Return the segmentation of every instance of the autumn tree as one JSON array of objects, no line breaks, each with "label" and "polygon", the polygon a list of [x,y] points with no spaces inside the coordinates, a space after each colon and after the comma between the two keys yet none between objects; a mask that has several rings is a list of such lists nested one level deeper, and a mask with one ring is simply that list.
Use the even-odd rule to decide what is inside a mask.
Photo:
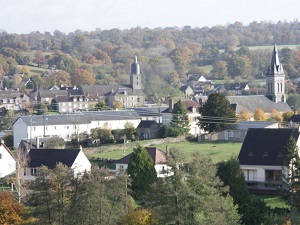
[{"label": "autumn tree", "polygon": [[227,76],[228,76],[227,64],[226,61],[217,61],[213,64],[213,68],[211,72],[210,73],[211,77],[215,79],[223,79]]},{"label": "autumn tree", "polygon": [[200,109],[201,116],[199,117],[199,121],[198,125],[205,129],[207,131],[219,131],[225,127],[236,122],[236,116],[234,110],[231,109],[230,103],[224,95],[219,93],[213,93],[211,94],[210,94],[207,100]]},{"label": "autumn tree", "polygon": [[279,111],[275,109],[271,109],[270,112],[271,116],[270,114],[270,119],[276,121],[281,122],[283,121],[283,117]]},{"label": "autumn tree", "polygon": [[125,225],[158,225],[158,221],[154,218],[152,213],[148,210],[141,208],[137,208],[135,209],[131,208],[123,218],[122,220],[122,224]]},{"label": "autumn tree", "polygon": [[95,79],[93,73],[87,70],[81,69],[76,69],[71,73],[71,77],[72,85],[78,85],[78,86],[86,84],[91,85],[95,83]]},{"label": "autumn tree", "polygon": [[250,120],[251,119],[253,115],[248,111],[246,110],[242,110],[239,115],[239,119],[244,120]]},{"label": "autumn tree", "polygon": [[13,224],[16,225],[21,224],[25,224],[30,221],[26,218],[26,210],[24,206],[14,200],[12,194],[7,191],[1,191],[0,194],[0,224],[7,225]]},{"label": "autumn tree", "polygon": [[149,189],[151,184],[152,184],[156,181],[157,177],[156,171],[154,165],[154,163],[151,157],[144,147],[137,145],[133,150],[133,152],[129,160],[128,164],[128,168],[127,170],[128,174],[132,180],[131,186],[130,187],[132,192],[132,196],[137,199],[141,199],[141,198]]},{"label": "autumn tree", "polygon": [[51,79],[53,85],[56,84],[54,85],[61,86],[69,86],[73,85],[71,83],[71,78],[70,74],[62,70],[60,70],[56,72],[52,75],[51,75],[50,79]]},{"label": "autumn tree", "polygon": [[286,112],[285,111],[282,115],[283,119],[283,121],[287,122],[294,114],[294,112],[290,111]]},{"label": "autumn tree", "polygon": [[45,61],[45,56],[43,52],[44,51],[39,50],[37,51],[36,51],[34,55],[34,59],[33,61],[38,64],[38,67],[41,67],[42,63],[43,65]]},{"label": "autumn tree", "polygon": [[255,110],[254,116],[254,120],[259,121],[265,121],[267,120],[267,116],[263,110],[264,109],[259,108]]}]

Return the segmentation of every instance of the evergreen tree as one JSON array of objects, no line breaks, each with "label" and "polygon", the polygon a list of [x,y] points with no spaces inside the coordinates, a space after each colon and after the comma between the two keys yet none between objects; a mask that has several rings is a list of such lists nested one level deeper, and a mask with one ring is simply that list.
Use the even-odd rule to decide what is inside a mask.
[{"label": "evergreen tree", "polygon": [[190,162],[184,166],[183,165],[181,160],[176,159],[177,156],[170,152],[171,164],[169,160],[168,162],[170,169],[170,176],[163,179],[159,179],[158,181],[147,194],[145,200],[146,207],[147,207],[155,212],[161,224],[211,224],[228,224],[232,225],[236,224],[240,224],[240,217],[235,206],[234,205],[232,197],[228,195],[226,188],[222,187],[222,183],[216,175],[216,166],[212,164],[208,158],[198,154],[195,154]]},{"label": "evergreen tree", "polygon": [[198,125],[205,129],[204,130],[212,132],[213,131],[219,131],[227,126],[236,122],[236,118],[234,110],[232,110],[230,103],[224,95],[219,93],[213,93],[209,95],[208,99],[200,109],[201,117],[200,116]]},{"label": "evergreen tree", "polygon": [[287,192],[289,196],[290,203],[291,207],[291,221],[293,225],[295,221],[295,215],[298,211],[300,207],[300,194],[299,190],[300,184],[299,180],[300,174],[300,164],[299,151],[295,138],[291,136],[286,146],[285,147],[284,166],[285,166],[283,170],[283,178],[288,187]]},{"label": "evergreen tree", "polygon": [[150,185],[154,183],[157,179],[157,176],[153,160],[144,147],[143,147],[139,145],[133,149],[133,152],[129,160],[128,167],[128,174],[131,178],[132,182],[130,186],[132,191],[132,196],[136,198],[136,199],[140,199],[149,189]]},{"label": "evergreen tree", "polygon": [[248,225],[257,225],[264,224],[268,218],[269,209],[266,205],[264,201],[251,196],[247,189],[246,184],[242,170],[240,169],[240,165],[238,159],[232,158],[227,161],[223,161],[218,164],[218,169],[217,173],[218,177],[222,180],[225,186],[229,186],[229,193],[233,198],[234,202],[238,207],[238,212],[240,213],[243,224]]},{"label": "evergreen tree", "polygon": [[190,128],[189,123],[189,118],[187,114],[187,110],[185,109],[181,100],[179,100],[174,106],[174,108],[172,112],[172,118],[170,124],[170,129],[171,135],[169,136],[177,136],[184,135],[188,134]]}]

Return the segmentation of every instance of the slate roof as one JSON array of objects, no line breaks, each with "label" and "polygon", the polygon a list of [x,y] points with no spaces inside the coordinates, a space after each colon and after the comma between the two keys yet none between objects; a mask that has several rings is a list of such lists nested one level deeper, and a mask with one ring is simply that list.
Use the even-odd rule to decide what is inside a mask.
[{"label": "slate roof", "polygon": [[[185,109],[189,112],[193,112],[193,110],[191,109],[196,108],[196,112],[199,112],[200,104],[192,100],[188,99],[185,99],[181,100],[181,101]],[[169,108],[169,106],[167,109],[162,112],[163,113],[170,113]],[[177,104],[179,103],[175,103],[174,106]]]},{"label": "slate roof", "polygon": [[295,123],[300,123],[300,115],[296,114],[297,115],[294,115],[287,121]]},{"label": "slate roof", "polygon": [[246,110],[252,113],[254,113],[256,109],[260,108],[265,111],[264,112],[268,113],[272,110],[270,109],[275,109],[279,111],[279,112],[283,112],[292,111],[288,104],[284,102],[278,102],[276,103],[270,100],[265,96],[261,95],[249,95],[247,96],[227,96],[225,97],[229,100],[230,104],[236,104],[236,112],[238,115],[241,111]]},{"label": "slate roof", "polygon": [[46,166],[51,169],[55,168],[58,163],[61,163],[69,167],[71,167],[73,164],[80,151],[80,149],[31,149],[28,154],[29,161],[28,165],[30,168],[34,168],[39,167],[43,165]]},{"label": "slate roof", "polygon": [[238,158],[240,162],[240,165],[254,165],[277,166],[282,166],[284,161],[284,149],[287,144],[289,139],[292,135],[297,141],[300,133],[295,129],[279,129],[249,128],[239,154]]},{"label": "slate roof", "polygon": [[28,116],[24,116],[18,117],[28,126],[42,126],[45,124],[49,126],[49,125],[53,125],[76,124],[87,124],[92,122],[93,121],[119,120],[122,119],[122,120],[133,119],[140,119],[140,117],[135,111],[131,110],[122,110],[120,111],[99,111],[87,112],[75,114],[52,115],[42,115]]},{"label": "slate roof", "polygon": [[[154,162],[155,165],[160,164],[166,164],[167,160],[167,154],[163,151],[159,149],[156,147],[145,147],[146,150],[149,154]],[[133,153],[132,153],[118,160],[113,161],[116,163],[123,164],[128,164],[130,158]]]},{"label": "slate roof", "polygon": [[82,85],[80,89],[82,90],[82,94],[86,95],[87,96],[89,94],[102,96],[106,96],[111,94],[113,92],[120,88],[127,88],[127,86],[121,85]]},{"label": "slate roof", "polygon": [[229,86],[229,90],[244,90],[248,84],[246,83],[235,83],[233,84],[232,84]]},{"label": "slate roof", "polygon": [[163,111],[169,108],[167,106],[163,106],[161,107],[145,107],[137,108],[133,108],[133,110],[139,114],[141,116],[160,116]]},{"label": "slate roof", "polygon": [[142,128],[150,128],[153,126],[151,125],[158,124],[156,121],[152,121],[148,120],[150,121],[141,121],[137,127],[137,129]]},{"label": "slate roof", "polygon": [[68,94],[69,93],[65,90],[39,90],[38,93],[39,91],[39,96],[42,98],[52,98],[56,95],[58,96],[63,95],[67,96]]}]

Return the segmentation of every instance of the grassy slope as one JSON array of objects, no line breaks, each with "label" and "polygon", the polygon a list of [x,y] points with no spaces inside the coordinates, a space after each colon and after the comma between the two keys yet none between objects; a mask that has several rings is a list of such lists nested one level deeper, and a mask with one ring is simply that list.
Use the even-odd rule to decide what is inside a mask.
[{"label": "grassy slope", "polygon": [[[180,142],[176,143],[172,143],[156,145],[155,146],[163,150],[165,150],[167,146],[169,150],[170,149],[175,148],[183,152],[189,159],[194,153],[199,152],[203,154],[208,155],[212,160],[215,163],[225,160],[227,160],[232,157],[237,157],[242,144],[241,142]],[[118,159],[122,157],[123,155],[122,145],[120,148],[116,150],[112,151],[108,151],[100,153],[91,154],[90,157],[104,158],[113,159]],[[126,155],[132,152],[132,148],[130,149],[126,149]]]}]

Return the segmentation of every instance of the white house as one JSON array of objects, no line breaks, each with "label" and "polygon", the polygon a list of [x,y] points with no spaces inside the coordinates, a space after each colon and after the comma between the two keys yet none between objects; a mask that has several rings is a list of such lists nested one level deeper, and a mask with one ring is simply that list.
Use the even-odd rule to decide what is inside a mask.
[{"label": "white house", "polygon": [[[155,169],[158,177],[162,177],[166,176],[167,172],[167,153],[155,147],[145,147],[146,151],[148,152],[152,159],[155,165]],[[132,154],[132,153],[120,159],[115,161],[116,169],[116,175],[119,175],[127,170],[129,160]]]},{"label": "white house", "polygon": [[2,178],[15,172],[16,168],[16,160],[12,153],[5,145],[2,140],[0,147],[0,178]]},{"label": "white house", "polygon": [[[202,131],[197,124],[198,122],[198,117],[200,117],[199,108],[200,108],[200,104],[192,100],[188,99],[181,100],[181,101],[184,107],[187,111],[187,114],[189,118],[189,122],[190,128],[189,134],[197,136],[196,135],[203,133],[202,132]],[[169,108],[168,108],[162,112],[162,124],[165,125],[169,125],[171,121],[173,115],[172,110],[173,112],[174,107],[177,103],[176,102],[174,106],[172,100],[170,100],[169,103]]]},{"label": "white house", "polygon": [[277,129],[250,128],[247,133],[246,137],[241,148],[238,158],[240,162],[240,167],[244,174],[247,185],[248,183],[248,188],[252,190],[271,190],[275,191],[279,187],[283,187],[282,178],[287,176],[288,169],[284,162],[285,152],[285,148],[291,136],[295,138],[298,147],[300,143],[299,136],[299,131],[296,129],[281,128]]},{"label": "white house", "polygon": [[91,164],[81,149],[31,149],[27,155],[28,161],[28,165],[24,172],[24,180],[34,180],[38,174],[40,166],[46,166],[50,169],[55,168],[58,163],[62,163],[70,168],[74,171],[74,176],[80,176],[85,172],[89,172],[91,168]]},{"label": "white house", "polygon": [[110,111],[88,112],[76,114],[56,115],[27,116],[22,116],[17,119],[13,125],[14,141],[14,147],[18,147],[19,143],[23,140],[30,140],[35,139],[38,137],[45,137],[58,136],[62,138],[67,141],[75,134],[86,132],[89,134],[91,129],[96,128],[105,128],[113,130],[116,129],[123,129],[126,122],[132,123],[136,128],[141,120],[139,115],[135,111],[131,110],[123,110],[121,111]]}]

